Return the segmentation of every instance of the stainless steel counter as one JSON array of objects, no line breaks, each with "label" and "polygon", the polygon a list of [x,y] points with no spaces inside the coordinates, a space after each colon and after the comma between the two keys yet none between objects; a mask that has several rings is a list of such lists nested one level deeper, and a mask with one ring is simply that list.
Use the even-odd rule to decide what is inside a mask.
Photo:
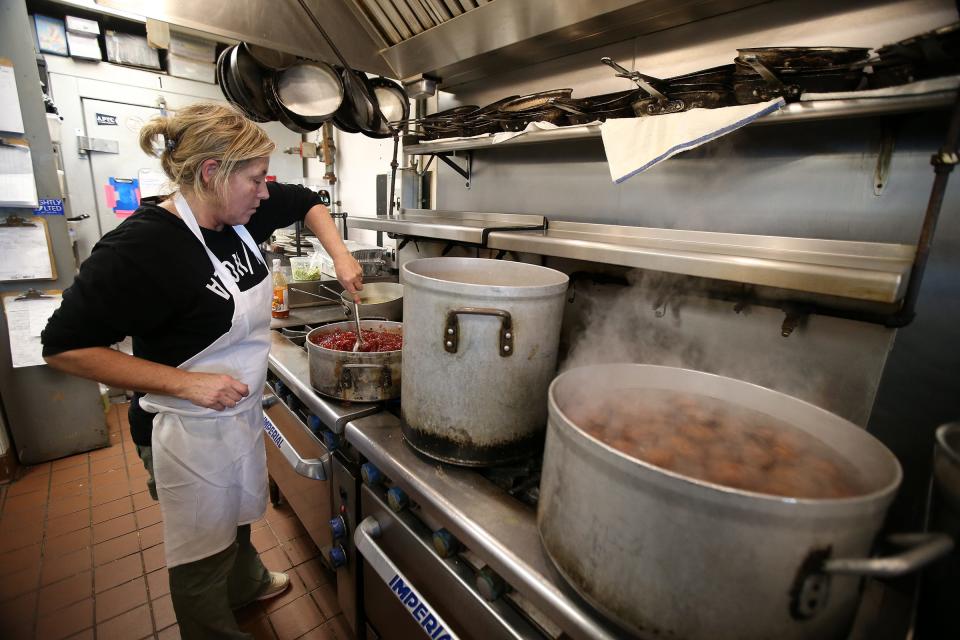
[{"label": "stainless steel counter", "polygon": [[348,228],[365,229],[398,234],[433,238],[445,240],[483,244],[490,230],[499,229],[543,227],[545,217],[536,215],[442,211],[408,209],[392,216],[378,216],[374,217],[352,216],[347,219]]},{"label": "stainless steel counter", "polygon": [[541,547],[534,510],[515,499],[472,470],[429,462],[415,454],[402,440],[399,419],[387,411],[350,421],[346,426],[346,440],[398,485],[423,509],[435,517],[469,549],[487,563],[509,584],[545,614],[569,636],[586,640],[625,637],[623,632],[614,628],[569,588],[553,567]]},{"label": "stainless steel counter", "polygon": [[548,231],[499,231],[490,234],[487,246],[494,249],[533,253],[774,287],[876,302],[892,303],[902,298],[912,265],[915,249],[910,245],[650,228],[551,221]]}]

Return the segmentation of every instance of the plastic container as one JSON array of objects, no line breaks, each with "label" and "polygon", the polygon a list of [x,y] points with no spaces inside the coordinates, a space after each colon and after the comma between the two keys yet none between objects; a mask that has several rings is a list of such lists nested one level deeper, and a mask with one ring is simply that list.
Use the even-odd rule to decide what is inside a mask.
[{"label": "plastic container", "polygon": [[187,57],[182,57],[169,52],[167,59],[167,70],[169,75],[182,78],[215,84],[215,73],[216,67],[214,63],[195,60]]},{"label": "plastic container", "polygon": [[292,256],[290,260],[292,279],[295,281],[313,281],[321,279],[321,266],[319,261],[310,256]]},{"label": "plastic container", "polygon": [[116,32],[107,30],[105,34],[105,41],[108,61],[119,64],[157,69],[161,69],[157,50],[150,47],[147,41],[146,37]]},{"label": "plastic container", "polygon": [[273,290],[271,314],[273,318],[285,318],[289,317],[289,296],[287,279],[280,267],[280,259],[274,259],[272,263],[273,269],[272,281],[273,285]]}]

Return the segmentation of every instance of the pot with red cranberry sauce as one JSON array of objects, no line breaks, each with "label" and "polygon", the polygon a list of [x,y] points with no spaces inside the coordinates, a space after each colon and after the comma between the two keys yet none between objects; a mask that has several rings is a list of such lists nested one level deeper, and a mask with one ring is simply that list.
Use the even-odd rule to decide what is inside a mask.
[{"label": "pot with red cranberry sauce", "polygon": [[893,576],[914,570],[948,553],[953,542],[943,534],[902,534],[889,539],[906,550],[892,557],[869,558],[889,505],[901,483],[901,467],[888,449],[863,429],[834,414],[788,395],[735,379],[681,368],[634,364],[608,364],[570,369],[556,378],[548,389],[549,415],[538,507],[538,529],[547,555],[570,585],[600,610],[640,637],[724,640],[846,638],[858,606],[863,576]]},{"label": "pot with red cranberry sauce", "polygon": [[360,320],[364,350],[353,353],[352,348],[356,338],[356,324],[352,321],[329,324],[310,330],[306,339],[311,384],[315,390],[326,396],[344,401],[367,402],[377,402],[400,397],[401,379],[401,359],[403,336],[402,323],[388,321]]}]

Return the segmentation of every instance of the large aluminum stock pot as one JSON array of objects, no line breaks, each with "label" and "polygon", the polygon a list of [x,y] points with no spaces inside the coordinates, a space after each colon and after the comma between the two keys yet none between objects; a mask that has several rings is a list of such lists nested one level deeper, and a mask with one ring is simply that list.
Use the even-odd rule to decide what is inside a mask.
[{"label": "large aluminum stock pot", "polygon": [[567,276],[552,269],[524,263],[484,259],[439,257],[410,261],[403,266],[405,330],[403,352],[402,426],[405,439],[413,448],[432,458],[468,466],[490,465],[526,457],[541,447],[546,421],[546,392],[555,371]]},{"label": "large aluminum stock pot", "polygon": [[[314,340],[338,330],[355,331],[355,322],[351,321],[327,324],[309,331],[305,342],[308,354],[310,382],[314,389],[324,395],[344,401],[375,402],[393,399],[400,396],[401,386],[401,351],[371,352],[353,352],[328,349],[315,344]],[[361,320],[361,329],[403,334],[403,324],[398,322],[370,320]]]},{"label": "large aluminum stock pot", "polygon": [[[538,510],[538,527],[546,553],[570,584],[596,607],[639,636],[693,640],[816,639],[842,638],[849,631],[858,605],[861,575],[896,575],[914,569],[950,550],[950,541],[943,536],[920,534],[902,535],[895,541],[911,549],[893,558],[867,559],[902,477],[896,458],[878,441],[856,425],[804,401],[741,381],[686,369],[634,364],[615,364],[572,369],[555,378],[549,390],[549,415]],[[695,479],[635,459],[600,441],[571,422],[564,411],[598,393],[610,391],[627,394],[659,389],[698,394],[764,413],[810,434],[851,463],[859,475],[863,492],[847,498],[801,499],[750,492]]]}]

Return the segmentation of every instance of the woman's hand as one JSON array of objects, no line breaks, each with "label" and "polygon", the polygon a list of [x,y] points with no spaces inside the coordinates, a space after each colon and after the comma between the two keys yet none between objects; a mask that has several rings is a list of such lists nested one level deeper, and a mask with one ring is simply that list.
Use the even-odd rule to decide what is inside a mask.
[{"label": "woman's hand", "polygon": [[219,411],[234,407],[245,397],[249,395],[249,389],[247,385],[226,374],[198,373],[190,373],[186,380],[181,397],[199,406]]},{"label": "woman's hand", "polygon": [[362,289],[362,268],[356,259],[349,252],[345,252],[334,258],[334,266],[337,278],[346,291],[355,294]]}]

